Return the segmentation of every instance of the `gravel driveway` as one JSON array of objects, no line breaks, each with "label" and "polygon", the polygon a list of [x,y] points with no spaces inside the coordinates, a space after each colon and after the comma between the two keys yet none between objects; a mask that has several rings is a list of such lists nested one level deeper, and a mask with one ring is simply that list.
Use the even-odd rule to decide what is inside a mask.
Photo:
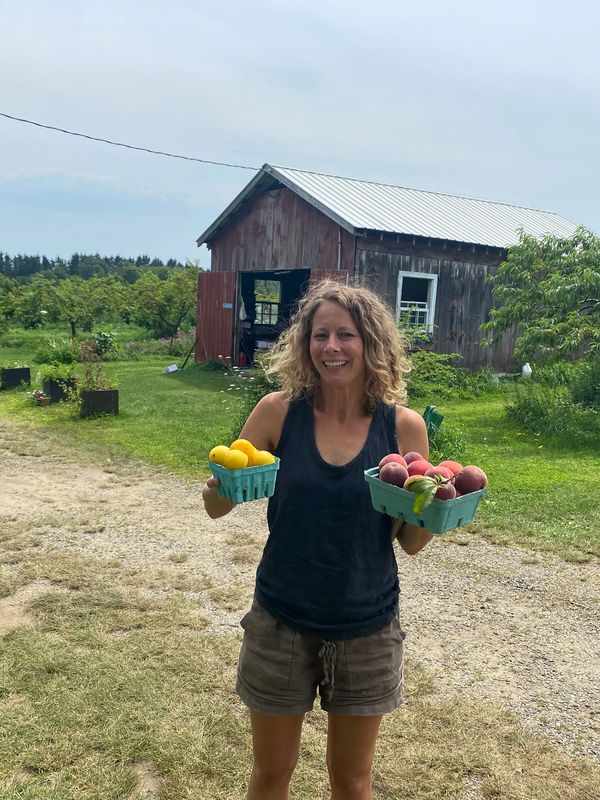
[{"label": "gravel driveway", "polygon": [[[586,564],[570,564],[550,555],[497,546],[464,533],[458,542],[439,536],[415,558],[398,553],[407,656],[422,663],[434,680],[437,692],[448,697],[454,694],[505,704],[518,714],[526,728],[543,733],[568,752],[600,759],[600,563],[596,560]],[[216,634],[237,634],[242,610],[251,597],[254,571],[266,534],[266,500],[238,506],[225,520],[211,521],[204,512],[200,496],[201,484],[172,477],[137,462],[107,459],[100,465],[78,458],[56,442],[49,448],[42,436],[0,421],[0,530],[17,519],[42,538],[42,548],[62,548],[96,558],[117,559],[123,566],[176,567],[183,577],[205,581],[206,589],[193,592]],[[28,624],[27,601],[47,588],[30,586],[0,601],[0,634],[19,624]]]}]

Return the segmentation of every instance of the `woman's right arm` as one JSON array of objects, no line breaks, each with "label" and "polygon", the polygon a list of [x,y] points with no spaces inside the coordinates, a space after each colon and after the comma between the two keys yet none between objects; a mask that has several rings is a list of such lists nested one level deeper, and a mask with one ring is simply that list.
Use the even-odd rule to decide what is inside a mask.
[{"label": "woman's right arm", "polygon": [[[257,404],[249,416],[240,434],[240,438],[248,439],[258,450],[268,450],[272,452],[276,449],[280,436],[288,406],[288,401],[282,392],[274,392],[263,397]],[[235,503],[219,495],[217,489],[218,479],[210,477],[204,487],[202,494],[206,512],[210,517],[214,519],[224,516],[235,507]]]}]

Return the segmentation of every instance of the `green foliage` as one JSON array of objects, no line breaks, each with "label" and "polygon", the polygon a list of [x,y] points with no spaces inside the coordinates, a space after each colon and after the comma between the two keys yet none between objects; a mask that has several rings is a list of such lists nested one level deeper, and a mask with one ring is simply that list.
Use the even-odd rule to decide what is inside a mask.
[{"label": "green foliage", "polygon": [[246,420],[255,406],[263,396],[271,392],[280,390],[280,386],[275,382],[267,378],[264,363],[259,356],[255,368],[248,370],[241,370],[236,367],[225,366],[226,373],[230,375],[231,381],[228,387],[222,392],[226,395],[225,402],[231,418],[231,429],[229,434],[230,442],[237,438]]},{"label": "green foliage", "polygon": [[26,329],[33,329],[42,326],[48,317],[49,311],[54,309],[55,303],[54,286],[52,282],[41,276],[35,276],[29,283],[14,290],[13,305],[15,318]]},{"label": "green foliage", "polygon": [[168,268],[158,264],[137,265],[133,273],[111,273],[105,269],[92,270],[85,274],[69,274],[68,270],[34,270],[14,281],[0,274],[0,332],[6,329],[9,319],[15,319],[27,329],[35,329],[51,323],[64,323],[69,326],[72,338],[81,330],[90,332],[95,324],[122,321],[129,325],[134,319],[152,331],[156,337],[174,337],[180,329],[193,325],[198,267],[190,263],[185,267],[172,263]]},{"label": "green foliage", "polygon": [[600,413],[592,408],[587,408],[573,401],[569,388],[562,386],[552,387],[539,385],[534,383],[525,383],[518,385],[513,400],[506,405],[507,416],[523,429],[544,435],[564,444],[564,447],[589,446],[600,450]]},{"label": "green foliage", "polygon": [[74,381],[77,377],[77,371],[74,366],[67,364],[62,364],[58,362],[56,362],[49,364],[41,364],[38,375],[40,381],[48,380],[57,381]]},{"label": "green foliage", "polygon": [[104,358],[109,357],[114,354],[119,350],[119,345],[114,332],[106,330],[98,330],[93,333],[89,341],[93,342],[95,354],[101,359]]},{"label": "green foliage", "polygon": [[493,334],[487,345],[499,342],[504,332],[516,325],[517,331],[514,352],[516,360],[552,361],[574,354],[584,355],[600,349],[600,239],[581,226],[571,238],[562,238],[550,235],[537,239],[521,231],[519,244],[509,248],[507,259],[499,266],[496,274],[488,278],[497,307],[490,312],[490,320],[481,327]]},{"label": "green foliage", "polygon": [[43,364],[57,363],[69,364],[77,361],[77,354],[73,348],[73,341],[65,338],[48,339],[36,352],[33,358],[33,362]]},{"label": "green foliage", "polygon": [[195,307],[198,270],[194,268],[173,269],[166,280],[161,280],[152,272],[145,272],[132,287],[133,317],[139,324],[152,330],[157,338],[174,337],[185,323],[193,324]]},{"label": "green foliage", "polygon": [[68,260],[58,257],[50,259],[44,256],[19,254],[13,256],[0,252],[0,275],[15,279],[20,282],[26,282],[36,275],[41,275],[49,279],[60,279],[72,277],[80,277],[86,280],[95,277],[116,277],[128,283],[133,283],[143,271],[151,270],[163,280],[171,269],[188,266],[189,262],[185,265],[172,258],[166,262],[144,255],[135,257],[107,256],[75,253]]},{"label": "green foliage", "polygon": [[593,409],[600,411],[600,355],[585,363],[574,377],[571,387],[571,395],[574,402]]},{"label": "green foliage", "polygon": [[577,377],[583,367],[585,362],[581,361],[565,361],[563,360],[552,363],[544,364],[534,364],[531,377],[531,381],[548,386],[570,386]]},{"label": "green foliage", "polygon": [[419,350],[409,355],[412,367],[411,371],[408,376],[407,387],[409,397],[421,397],[433,400],[456,398],[474,398],[484,394],[498,391],[499,385],[491,370],[486,368],[474,374],[465,369],[455,366],[452,362],[460,357],[455,354],[440,354],[423,350]]},{"label": "green foliage", "polygon": [[437,464],[445,460],[455,460],[463,463],[466,457],[467,447],[463,430],[459,425],[449,422],[445,419],[435,433],[430,436],[429,443],[430,447],[429,460],[431,464]]},{"label": "green foliage", "polygon": [[10,318],[14,310],[14,292],[15,282],[0,274],[0,334],[4,333],[8,328]]}]

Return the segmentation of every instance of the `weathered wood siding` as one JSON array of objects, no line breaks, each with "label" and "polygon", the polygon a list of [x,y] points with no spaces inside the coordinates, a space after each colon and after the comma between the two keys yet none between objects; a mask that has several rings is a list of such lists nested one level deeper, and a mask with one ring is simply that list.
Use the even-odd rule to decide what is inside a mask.
[{"label": "weathered wood siding", "polygon": [[461,365],[471,369],[482,367],[487,364],[498,370],[509,371],[512,367],[512,338],[507,335],[499,345],[493,348],[484,348],[482,343],[486,335],[479,327],[487,320],[493,301],[490,288],[485,279],[497,267],[474,260],[458,260],[455,253],[449,258],[407,253],[390,252],[383,248],[375,249],[374,244],[359,243],[357,251],[357,277],[372,288],[395,310],[397,299],[398,277],[400,272],[408,272],[437,275],[437,296],[434,321],[436,340],[434,351],[442,353],[458,353],[462,358]]},{"label": "weathered wood siding", "polygon": [[340,258],[340,268],[352,268],[354,261],[354,238],[325,215],[288,189],[283,188],[260,193],[231,220],[227,226],[211,244],[211,271],[216,272],[247,270],[263,270],[305,268],[337,269],[338,264],[338,251],[341,243]]}]

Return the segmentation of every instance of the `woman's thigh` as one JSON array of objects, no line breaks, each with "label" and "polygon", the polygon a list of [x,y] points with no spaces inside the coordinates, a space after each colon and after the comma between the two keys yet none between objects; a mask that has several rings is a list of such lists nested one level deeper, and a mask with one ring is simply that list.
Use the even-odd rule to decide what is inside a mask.
[{"label": "woman's thigh", "polygon": [[340,780],[346,780],[351,783],[354,778],[362,778],[370,775],[382,715],[370,716],[357,716],[337,715],[329,713],[328,716],[327,765],[332,778]]},{"label": "woman's thigh", "polygon": [[275,774],[279,773],[292,772],[297,762],[300,748],[301,736],[304,714],[294,715],[270,715],[251,709],[250,712],[252,732],[253,750],[255,764],[264,769],[272,770]]}]

